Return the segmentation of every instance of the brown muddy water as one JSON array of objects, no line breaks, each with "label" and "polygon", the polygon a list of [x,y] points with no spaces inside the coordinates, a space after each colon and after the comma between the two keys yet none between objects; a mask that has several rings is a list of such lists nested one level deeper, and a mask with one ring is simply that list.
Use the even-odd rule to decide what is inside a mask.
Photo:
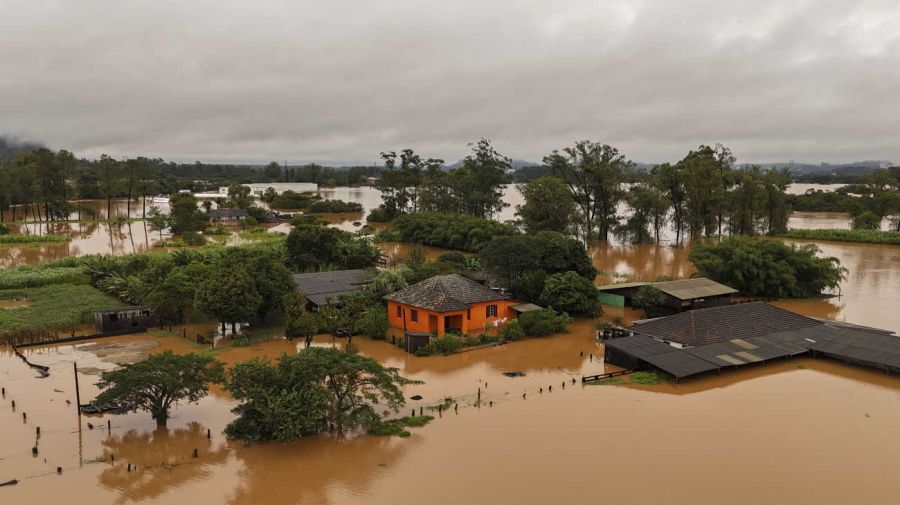
[{"label": "brown muddy water", "polygon": [[[42,380],[9,350],[0,351],[0,380],[7,393],[0,403],[0,481],[17,478],[20,484],[0,489],[0,503],[44,503],[99,504],[128,503],[327,504],[486,503],[507,504],[592,503],[620,500],[641,503],[892,503],[900,488],[894,477],[900,468],[900,379],[817,359],[791,360],[676,384],[653,386],[583,386],[570,379],[607,370],[599,357],[603,348],[593,340],[592,321],[579,320],[564,334],[444,357],[413,358],[389,343],[354,339],[360,351],[426,384],[406,387],[406,396],[420,394],[424,400],[409,402],[408,409],[437,404],[451,396],[459,405],[458,413],[449,411],[406,439],[362,436],[355,438],[308,437],[295,443],[245,445],[225,440],[221,432],[230,419],[234,402],[218,388],[197,404],[178,407],[166,430],[158,430],[147,414],[75,416],[72,363],[78,362],[84,402],[95,396],[98,372],[147,352],[196,350],[196,344],[175,337],[125,336],[84,343],[27,349],[29,361],[50,366],[50,376]],[[298,350],[296,342],[272,341],[246,347],[221,349],[216,355],[226,363]],[[522,371],[525,377],[509,378],[503,371]],[[331,345],[331,337],[322,337],[315,345]],[[476,405],[478,387],[482,392],[482,406]]]}]

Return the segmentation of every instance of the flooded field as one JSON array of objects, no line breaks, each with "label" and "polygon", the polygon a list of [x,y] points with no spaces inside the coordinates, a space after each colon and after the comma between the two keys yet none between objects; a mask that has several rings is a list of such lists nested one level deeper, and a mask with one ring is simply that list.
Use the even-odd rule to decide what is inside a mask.
[{"label": "flooded field", "polygon": [[[445,357],[413,358],[389,343],[354,339],[362,352],[426,384],[406,387],[406,397],[419,394],[424,400],[409,402],[408,409],[435,404],[450,395],[459,405],[458,413],[447,412],[408,439],[369,437],[342,439],[311,437],[289,444],[244,445],[225,440],[221,434],[235,403],[219,389],[198,404],[177,408],[167,430],[158,430],[147,414],[76,418],[71,363],[78,362],[83,400],[94,397],[98,372],[135,353],[195,350],[194,343],[174,337],[124,336],[91,343],[34,348],[25,352],[30,361],[50,366],[50,377],[40,380],[16,355],[0,350],[0,380],[7,391],[0,403],[0,481],[17,478],[20,484],[0,489],[3,503],[71,503],[75,505],[126,503],[330,504],[413,503],[596,503],[598,499],[675,503],[738,503],[887,503],[900,489],[893,476],[900,470],[900,379],[821,360],[791,360],[676,384],[653,386],[583,386],[570,380],[605,370],[588,321],[583,319],[565,334]],[[224,348],[216,355],[226,363],[296,351],[297,343],[274,341],[241,348]],[[501,373],[514,370],[526,375],[512,379]],[[322,337],[315,345],[331,345],[331,337]],[[482,406],[475,405],[478,387],[482,390]]]}]

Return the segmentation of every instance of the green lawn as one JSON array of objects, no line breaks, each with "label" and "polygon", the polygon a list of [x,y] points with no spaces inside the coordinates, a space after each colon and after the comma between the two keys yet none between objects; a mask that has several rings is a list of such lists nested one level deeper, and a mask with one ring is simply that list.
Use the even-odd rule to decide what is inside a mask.
[{"label": "green lawn", "polygon": [[67,331],[80,324],[92,322],[92,310],[116,307],[122,305],[119,301],[106,295],[89,285],[58,284],[34,288],[25,288],[0,290],[0,300],[8,300],[25,297],[27,305],[15,308],[0,308],[0,338],[9,337],[18,334],[50,330]]}]

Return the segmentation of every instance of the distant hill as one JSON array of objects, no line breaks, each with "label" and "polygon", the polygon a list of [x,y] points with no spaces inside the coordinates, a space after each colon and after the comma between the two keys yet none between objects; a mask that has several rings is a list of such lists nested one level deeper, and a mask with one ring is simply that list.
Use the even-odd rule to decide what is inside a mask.
[{"label": "distant hill", "polygon": [[[511,170],[517,171],[525,167],[541,166],[541,162],[536,162],[524,160],[516,159],[511,159]],[[444,165],[444,170],[450,170],[461,167],[463,164],[464,159],[461,159],[456,162],[448,165]]]},{"label": "distant hill", "polygon": [[31,151],[44,146],[39,143],[24,141],[17,138],[4,135],[0,135],[0,160],[11,160],[18,152]]}]

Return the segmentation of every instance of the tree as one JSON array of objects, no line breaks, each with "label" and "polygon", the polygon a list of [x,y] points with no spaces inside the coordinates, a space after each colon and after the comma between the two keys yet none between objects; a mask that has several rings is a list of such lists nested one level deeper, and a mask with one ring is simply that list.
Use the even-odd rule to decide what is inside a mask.
[{"label": "tree", "polygon": [[403,378],[397,369],[385,367],[373,359],[335,349],[310,347],[294,355],[282,355],[276,363],[257,359],[238,364],[230,371],[227,389],[240,404],[232,411],[238,416],[225,430],[229,437],[247,441],[268,440],[286,441],[332,429],[340,433],[349,429],[366,428],[376,423],[379,418],[374,406],[396,411],[406,403],[400,386],[417,382]]},{"label": "tree", "polygon": [[346,269],[365,268],[374,264],[381,257],[381,251],[367,238],[355,236],[347,232],[333,228],[307,224],[301,224],[295,226],[286,239],[286,246],[289,264],[300,271],[319,269],[328,265]]},{"label": "tree", "polygon": [[273,161],[266,165],[263,171],[265,179],[270,182],[277,182],[283,180],[282,168],[277,162]]},{"label": "tree", "polygon": [[198,284],[211,275],[213,271],[213,266],[195,261],[186,265],[174,267],[162,280],[152,287],[146,298],[146,303],[155,307],[162,321],[174,323],[180,323],[184,321],[189,311],[193,308],[198,289]]},{"label": "tree", "polygon": [[220,268],[215,270],[211,276],[199,286],[196,296],[196,302],[199,309],[221,321],[224,334],[224,327],[226,323],[230,323],[232,327],[232,334],[237,335],[237,323],[252,320],[256,317],[262,303],[262,298],[257,291],[253,278],[241,269],[224,269]]},{"label": "tree", "polygon": [[354,333],[376,340],[383,340],[389,328],[389,324],[387,315],[386,308],[380,304],[366,309],[359,314],[354,325]]},{"label": "tree", "polygon": [[240,248],[227,248],[215,265],[218,270],[243,270],[252,281],[253,286],[261,300],[254,318],[258,321],[264,321],[269,313],[283,310],[284,297],[296,289],[289,270],[285,267],[280,259],[272,255]]},{"label": "tree", "polygon": [[544,164],[551,168],[552,173],[563,180],[568,186],[574,200],[580,211],[579,234],[585,243],[594,239],[607,240],[609,232],[617,222],[617,206],[625,194],[622,189],[625,172],[634,165],[612,146],[586,141],[577,141],[574,146],[566,148],[561,152],[555,150],[544,159]]},{"label": "tree", "polygon": [[846,273],[837,258],[816,256],[819,251],[815,245],[809,244],[800,246],[788,245],[776,240],[760,240],[747,237],[732,237],[717,243],[705,244],[695,247],[688,256],[700,275],[733,287],[745,295],[752,296],[799,298],[818,296],[825,290],[838,288]]},{"label": "tree", "polygon": [[717,143],[714,148],[703,144],[695,151],[690,151],[677,165],[684,181],[685,193],[686,221],[693,235],[698,235],[705,232],[706,236],[711,236],[716,232],[721,233],[728,189],[729,174],[736,160],[729,149]]},{"label": "tree", "polygon": [[379,272],[373,281],[372,289],[377,296],[381,297],[387,295],[408,287],[407,279],[411,272],[409,268],[404,267],[384,269]]},{"label": "tree", "polygon": [[250,187],[240,184],[231,184],[228,188],[228,204],[229,206],[246,210],[254,206],[253,198]]},{"label": "tree", "polygon": [[97,404],[111,403],[131,412],[148,411],[160,427],[166,426],[170,408],[180,402],[197,402],[207,394],[209,385],[221,381],[223,377],[223,365],[213,357],[196,354],[176,355],[169,351],[163,353],[149,356],[146,360],[132,364],[127,364],[115,370],[104,372],[98,385],[102,391],[96,399]]},{"label": "tree", "polygon": [[459,211],[483,219],[490,218],[509,204],[503,202],[503,185],[506,181],[506,172],[510,167],[510,159],[498,153],[493,147],[490,140],[482,138],[474,144],[469,145],[473,151],[464,158],[462,166],[452,171],[448,175],[449,183],[459,204]]},{"label": "tree", "polygon": [[546,279],[540,301],[546,306],[561,312],[576,314],[595,315],[599,313],[599,296],[593,283],[576,272],[570,271],[549,275]]},{"label": "tree", "polygon": [[169,225],[169,219],[167,215],[162,214],[157,206],[153,205],[150,209],[149,217],[147,219],[150,229],[159,233],[159,238],[162,242],[162,233]]},{"label": "tree", "polygon": [[852,223],[852,229],[857,230],[857,229],[870,230],[880,230],[882,218],[871,211],[866,211],[854,217]]},{"label": "tree", "polygon": [[521,219],[527,232],[534,233],[547,230],[565,233],[570,227],[576,212],[574,200],[568,188],[562,180],[555,177],[543,177],[518,186],[525,200],[525,204],[517,206],[517,214]]},{"label": "tree", "polygon": [[632,299],[632,304],[636,307],[646,309],[652,307],[659,306],[666,302],[667,298],[667,295],[657,288],[649,284],[640,287],[635,293]]},{"label": "tree", "polygon": [[497,274],[505,286],[513,286],[519,278],[528,272],[539,271],[547,275],[557,273],[572,271],[586,279],[593,280],[597,273],[583,246],[576,240],[553,231],[545,231],[532,235],[515,235],[507,237],[494,237],[479,253],[479,259],[484,268]]},{"label": "tree", "polygon": [[682,235],[686,226],[686,191],[684,185],[684,179],[680,165],[672,165],[668,163],[664,163],[653,168],[651,172],[655,179],[657,185],[664,195],[669,203],[671,210],[671,221],[676,233],[676,243],[681,243]]},{"label": "tree", "polygon": [[630,208],[630,214],[626,222],[617,228],[618,233],[628,240],[634,243],[647,243],[655,241],[659,241],[661,229],[665,222],[669,207],[669,203],[665,195],[652,178],[648,181],[634,184],[629,190],[625,198]]},{"label": "tree", "polygon": [[197,208],[197,200],[192,194],[186,193],[177,193],[170,198],[170,205],[169,226],[173,234],[180,235],[202,231],[206,228],[208,220],[207,216]]},{"label": "tree", "polygon": [[295,338],[303,338],[306,347],[310,347],[314,336],[322,331],[324,324],[321,315],[315,312],[306,310],[307,300],[301,295],[295,291],[286,296],[284,301],[285,309],[285,337],[291,340]]}]

